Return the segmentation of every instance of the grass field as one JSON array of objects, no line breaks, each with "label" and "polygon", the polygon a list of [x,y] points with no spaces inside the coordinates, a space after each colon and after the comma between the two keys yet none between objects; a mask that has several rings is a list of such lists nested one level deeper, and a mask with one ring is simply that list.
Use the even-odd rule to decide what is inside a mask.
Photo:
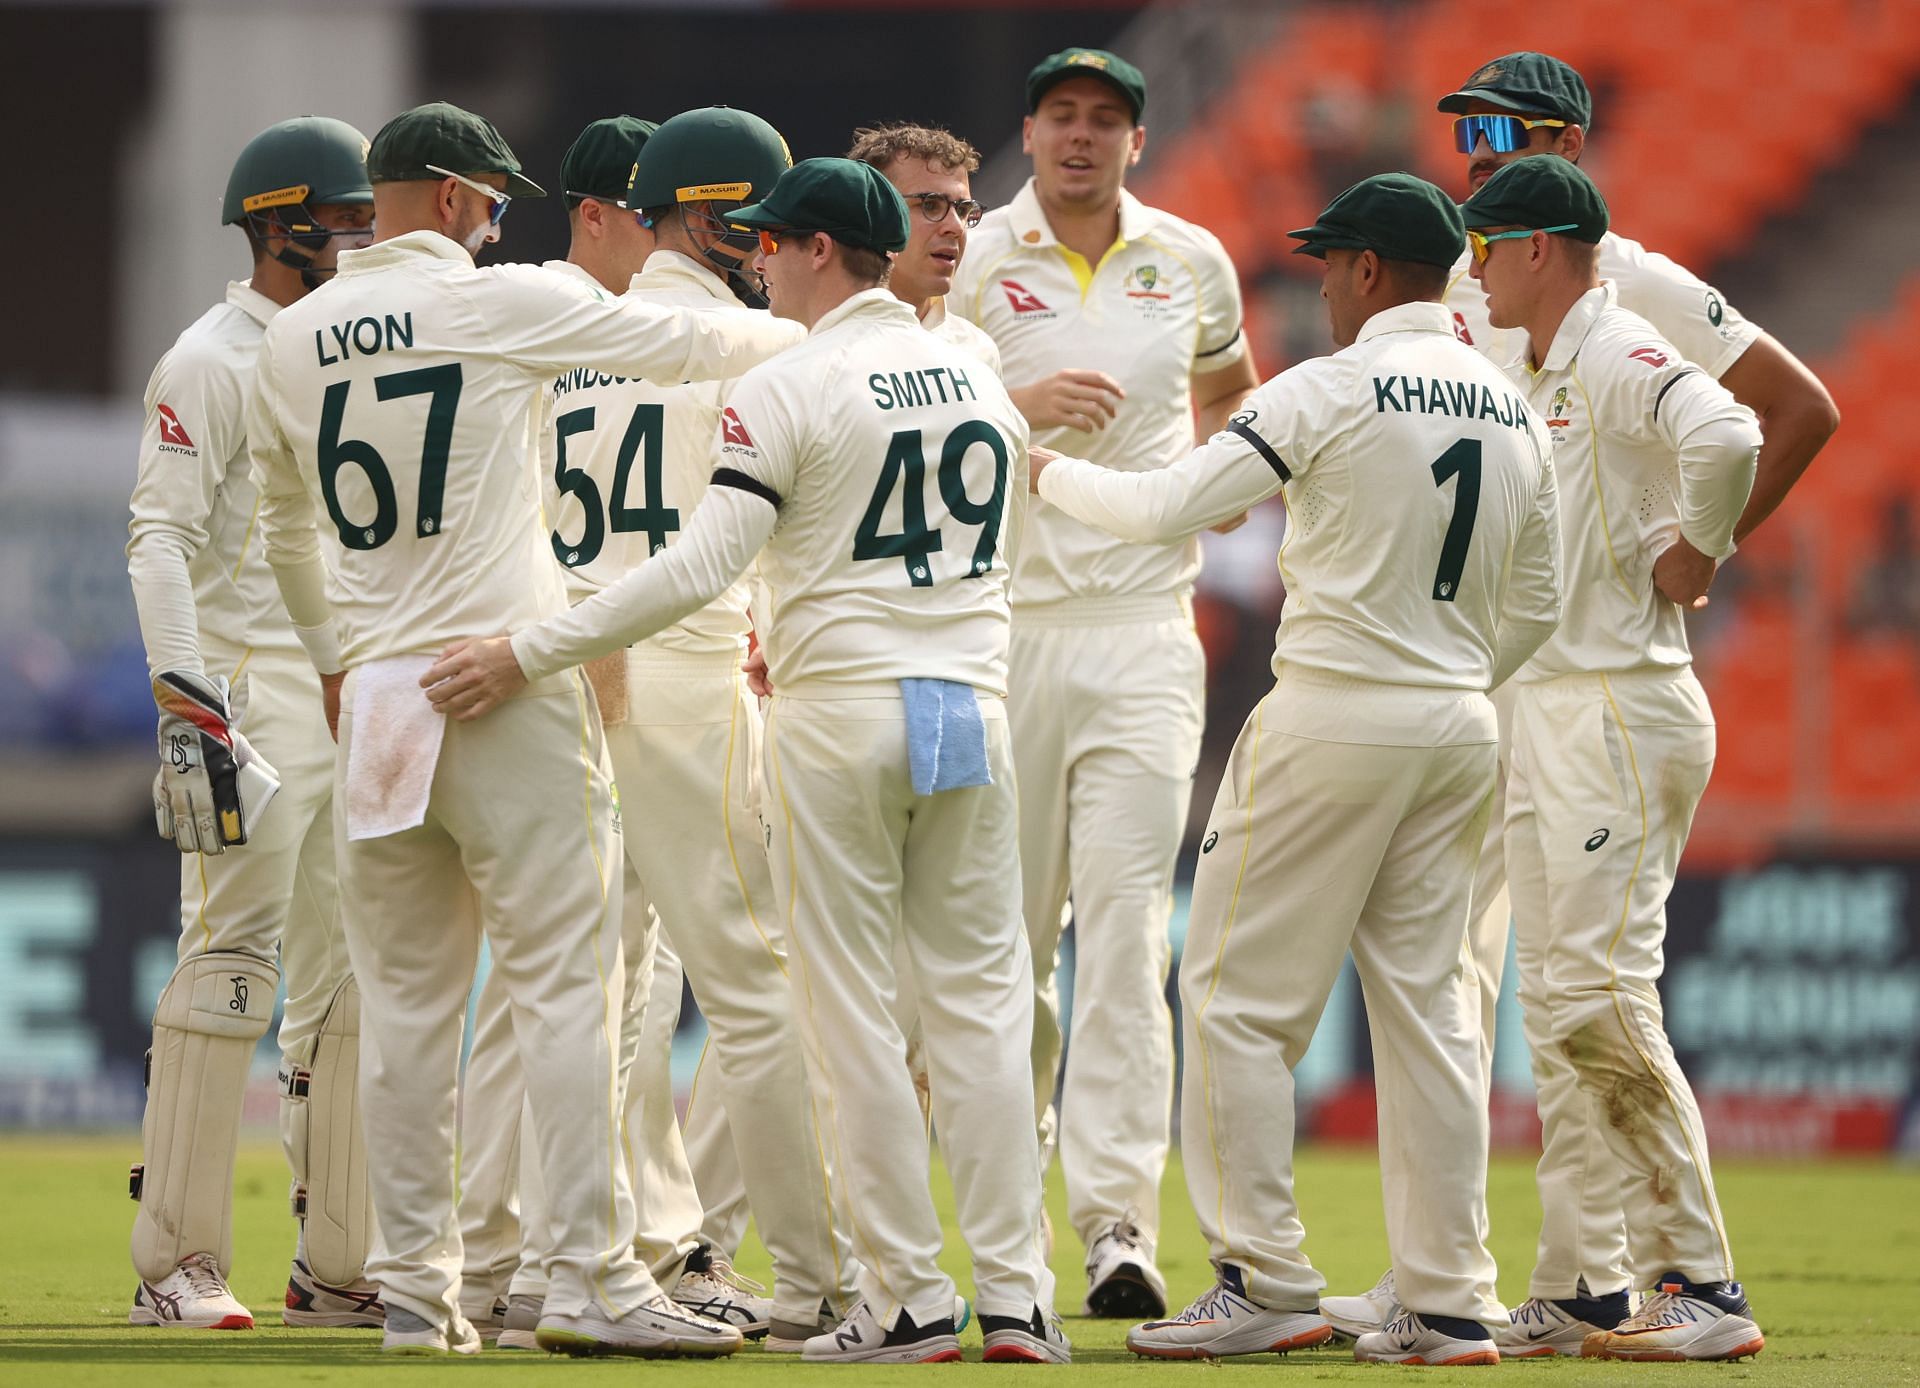
[{"label": "grass field", "polygon": [[[138,1142],[128,1137],[0,1137],[0,1381],[10,1385],[272,1383],[278,1388],[321,1382],[427,1385],[512,1375],[701,1379],[720,1387],[778,1379],[805,1388],[851,1375],[870,1385],[921,1377],[931,1368],[805,1366],[749,1349],[724,1363],[579,1362],[495,1351],[462,1361],[382,1360],[373,1332],[285,1331],[277,1317],[293,1235],[278,1148],[252,1145],[241,1156],[236,1207],[236,1290],[262,1326],[253,1333],[175,1332],[131,1328],[125,1322],[134,1282],[125,1251],[132,1210],[124,1196],[126,1165]],[[1720,1187],[1744,1279],[1769,1345],[1757,1359],[1736,1365],[1627,1365],[1564,1361],[1511,1363],[1500,1371],[1561,1384],[1694,1380],[1761,1385],[1846,1384],[1859,1388],[1920,1383],[1920,1171],[1888,1163],[1726,1163]],[[1337,1291],[1361,1291],[1373,1283],[1387,1258],[1373,1153],[1323,1149],[1302,1154],[1297,1174],[1311,1254]],[[1070,1319],[1077,1382],[1164,1388],[1214,1372],[1319,1381],[1371,1380],[1420,1370],[1353,1364],[1349,1351],[1332,1349],[1208,1364],[1151,1364],[1124,1352],[1124,1324]],[[1493,1233],[1505,1298],[1522,1300],[1538,1215],[1528,1161],[1502,1158],[1492,1174]],[[1180,1304],[1202,1289],[1210,1277],[1176,1166],[1165,1188],[1161,1263]],[[1056,1255],[1062,1309],[1076,1310],[1082,1289],[1078,1242],[1065,1234]],[[765,1278],[766,1256],[753,1242],[738,1261],[743,1272]],[[947,1265],[969,1291],[957,1237],[950,1232]],[[1067,1229],[1057,1177],[1049,1193],[1057,1228]],[[968,1332],[967,1353],[978,1355],[977,1332]]]}]

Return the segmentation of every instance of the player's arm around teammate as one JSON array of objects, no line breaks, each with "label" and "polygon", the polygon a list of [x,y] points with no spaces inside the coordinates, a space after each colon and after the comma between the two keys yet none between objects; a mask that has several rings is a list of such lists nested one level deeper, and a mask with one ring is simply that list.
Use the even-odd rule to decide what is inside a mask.
[{"label": "player's arm around teammate", "polygon": [[246,230],[254,272],[181,336],[150,379],[128,549],[129,571],[161,720],[162,769],[154,790],[160,828],[182,849],[180,963],[156,1007],[132,1249],[141,1281],[130,1320],[169,1327],[251,1327],[252,1317],[224,1286],[231,1269],[231,1183],[244,1086],[257,1040],[269,1025],[283,962],[289,998],[280,1033],[284,1144],[292,1170],[295,1214],[305,1214],[286,1299],[288,1324],[379,1324],[378,1294],[360,1278],[370,1224],[361,1158],[344,1156],[355,1121],[354,1000],[338,929],[330,818],[332,746],[320,715],[318,685],[279,606],[252,523],[257,494],[248,471],[246,418],[260,338],[275,314],[331,277],[339,249],[366,241],[371,212],[362,135],[342,121],[310,116],[273,125],[243,148],[230,177],[221,220]]},{"label": "player's arm around teammate", "polygon": [[[1608,212],[1588,177],[1566,160],[1523,160],[1494,174],[1465,206],[1494,323],[1526,329],[1526,353],[1510,374],[1548,415],[1566,471],[1562,514],[1570,590],[1562,628],[1516,677],[1506,823],[1507,858],[1519,943],[1520,992],[1539,1094],[1544,1150],[1538,1174],[1545,1220],[1531,1286],[1530,1328],[1603,1357],[1717,1359],[1752,1354],[1764,1343],[1738,1282],[1710,1173],[1698,1107],[1666,1041],[1658,991],[1667,895],[1714,758],[1715,732],[1704,692],[1691,672],[1683,609],[1703,595],[1748,502],[1761,435],[1751,412],[1619,301],[1597,266]],[[1624,1173],[1625,1219],[1585,1189]],[[1655,1294],[1627,1320],[1628,1275]]]}]

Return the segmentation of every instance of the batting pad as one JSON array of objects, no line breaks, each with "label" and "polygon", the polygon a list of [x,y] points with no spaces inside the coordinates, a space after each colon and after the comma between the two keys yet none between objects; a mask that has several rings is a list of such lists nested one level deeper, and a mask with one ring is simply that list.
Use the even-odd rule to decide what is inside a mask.
[{"label": "batting pad", "polygon": [[182,962],[171,977],[155,1009],[153,1043],[148,1055],[148,1093],[142,1133],[143,1161],[133,1168],[131,1191],[140,1204],[131,1240],[133,1262],[142,1279],[157,1282],[193,1253],[214,1253],[223,1272],[232,1271],[232,1188],[245,1085],[256,1045],[271,1023],[280,974],[273,964],[240,952],[211,952]]},{"label": "batting pad", "polygon": [[337,1286],[348,1286],[362,1278],[373,1221],[358,1093],[360,1039],[360,995],[353,977],[346,978],[334,993],[314,1043],[310,1066],[293,1068],[288,1084],[290,1144],[296,1173],[295,1212],[305,1218],[305,1251],[310,1270],[319,1281]]}]

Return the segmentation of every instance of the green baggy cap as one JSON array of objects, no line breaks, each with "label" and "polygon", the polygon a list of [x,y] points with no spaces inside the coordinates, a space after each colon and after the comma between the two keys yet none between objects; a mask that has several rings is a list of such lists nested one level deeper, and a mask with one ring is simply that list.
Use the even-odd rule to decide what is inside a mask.
[{"label": "green baggy cap", "polygon": [[1446,266],[1455,264],[1465,247],[1465,234],[1459,209],[1441,189],[1409,173],[1395,172],[1370,176],[1338,195],[1309,227],[1286,233],[1305,242],[1294,251],[1324,259],[1328,249],[1372,250],[1383,259]]},{"label": "green baggy cap", "polygon": [[1609,212],[1604,199],[1588,175],[1569,160],[1552,154],[1517,159],[1497,170],[1461,208],[1464,225],[1475,228],[1512,226],[1532,229],[1569,228],[1558,233],[1589,244],[1599,243],[1609,228]]},{"label": "green baggy cap", "polygon": [[1525,51],[1502,56],[1475,71],[1460,89],[1440,99],[1436,108],[1443,113],[1464,114],[1471,101],[1478,100],[1519,113],[1561,119],[1585,128],[1591,125],[1591,96],[1581,75],[1566,63],[1548,54]]},{"label": "green baggy cap", "polygon": [[521,174],[522,166],[496,128],[484,118],[442,101],[416,107],[393,118],[374,137],[366,160],[372,182],[434,181],[442,176],[431,171],[430,165],[461,174],[496,173],[507,175],[506,193],[517,198],[545,197],[544,189]]},{"label": "green baggy cap", "polygon": [[885,176],[865,163],[839,158],[814,158],[802,161],[780,175],[768,194],[760,201],[727,214],[728,223],[753,230],[790,230],[828,233],[837,241],[884,252],[897,252],[907,244],[909,229],[905,202]]},{"label": "green baggy cap", "polygon": [[658,127],[656,123],[626,115],[598,119],[587,126],[563,155],[560,167],[564,197],[575,200],[590,198],[623,203],[638,153]]},{"label": "green baggy cap", "polygon": [[1050,55],[1031,70],[1027,79],[1027,93],[1030,113],[1037,109],[1045,93],[1061,82],[1076,77],[1090,76],[1103,79],[1120,91],[1130,104],[1135,124],[1141,121],[1146,100],[1146,84],[1142,72],[1131,63],[1106,50],[1075,47]]}]

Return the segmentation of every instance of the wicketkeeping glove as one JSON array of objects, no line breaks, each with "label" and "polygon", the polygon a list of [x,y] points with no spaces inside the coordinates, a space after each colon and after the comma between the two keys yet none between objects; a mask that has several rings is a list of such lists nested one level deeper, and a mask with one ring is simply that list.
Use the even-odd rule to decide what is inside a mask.
[{"label": "wicketkeeping glove", "polygon": [[154,677],[153,692],[160,711],[158,737],[161,766],[154,784],[154,804],[159,835],[174,841],[182,853],[220,854],[229,846],[244,844],[280,785],[276,772],[232,725],[226,680],[167,670]]}]

